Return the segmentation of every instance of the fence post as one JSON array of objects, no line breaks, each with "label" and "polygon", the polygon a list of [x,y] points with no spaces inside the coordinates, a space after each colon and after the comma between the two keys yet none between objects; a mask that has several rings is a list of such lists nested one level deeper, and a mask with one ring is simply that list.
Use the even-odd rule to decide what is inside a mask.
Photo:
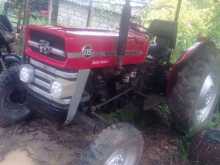
[{"label": "fence post", "polygon": [[4,8],[3,13],[4,15],[8,15],[9,3],[10,2],[5,2],[4,4]]},{"label": "fence post", "polygon": [[23,1],[25,2],[24,5],[24,16],[23,23],[24,25],[28,25],[29,24],[30,10],[29,2],[31,1],[28,0]]},{"label": "fence post", "polygon": [[52,24],[52,18],[53,4],[53,0],[49,0],[48,5],[48,23],[51,24]]},{"label": "fence post", "polygon": [[177,7],[175,15],[175,18],[174,20],[177,24],[178,22],[178,21],[180,13],[182,2],[182,0],[178,0]]},{"label": "fence post", "polygon": [[91,23],[91,14],[92,10],[93,0],[90,0],[88,10],[88,14],[86,26],[89,27]]},{"label": "fence post", "polygon": [[48,20],[49,24],[53,25],[57,25],[58,14],[59,8],[59,0],[49,0],[49,8],[48,6],[49,13]]},{"label": "fence post", "polygon": [[23,8],[21,4],[18,8],[17,15],[17,19],[18,17],[17,22],[17,33],[19,33],[21,29],[22,22],[22,18],[24,13],[23,12]]}]

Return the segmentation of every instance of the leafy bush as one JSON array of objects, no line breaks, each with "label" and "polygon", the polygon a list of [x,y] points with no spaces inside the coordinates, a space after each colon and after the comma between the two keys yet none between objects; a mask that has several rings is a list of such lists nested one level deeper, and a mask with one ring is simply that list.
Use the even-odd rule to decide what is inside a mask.
[{"label": "leafy bush", "polygon": [[[214,41],[220,46],[220,29],[219,31],[220,23],[220,2],[216,0],[183,0],[179,19],[178,24],[178,31],[177,46],[175,52],[175,60],[179,56],[182,51],[189,47],[200,37],[208,37]],[[148,6],[144,11],[141,17],[142,21],[146,27],[150,23],[153,19],[174,20],[176,8],[178,0],[152,0]]]}]

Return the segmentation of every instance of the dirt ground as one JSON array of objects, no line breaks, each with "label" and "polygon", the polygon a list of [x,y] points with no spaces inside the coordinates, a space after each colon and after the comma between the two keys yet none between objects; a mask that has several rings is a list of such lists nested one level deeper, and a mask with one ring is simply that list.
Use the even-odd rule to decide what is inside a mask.
[{"label": "dirt ground", "polygon": [[[75,123],[68,127],[60,128],[56,123],[43,119],[35,119],[35,120],[27,122],[8,128],[0,128],[0,165],[10,165],[14,164],[19,165],[77,165],[78,159],[79,161],[80,154],[90,141],[94,130],[89,129],[84,125],[80,123]],[[178,145],[178,138],[176,134],[171,131],[168,127],[162,124],[156,124],[152,123],[143,130],[145,141],[145,147],[143,160],[141,165],[188,165],[187,161],[182,160],[179,152]]]}]

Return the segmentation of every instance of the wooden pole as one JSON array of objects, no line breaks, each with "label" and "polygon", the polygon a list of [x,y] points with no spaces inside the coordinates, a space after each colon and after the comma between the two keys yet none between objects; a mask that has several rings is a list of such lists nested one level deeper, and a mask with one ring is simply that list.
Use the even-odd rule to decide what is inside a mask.
[{"label": "wooden pole", "polygon": [[29,0],[25,0],[24,3],[24,12],[23,25],[28,25],[29,24],[30,10],[29,2],[31,2]]},{"label": "wooden pole", "polygon": [[51,6],[52,6],[51,20],[51,24],[53,25],[57,25],[58,15],[59,10],[59,6],[60,0],[51,0],[52,4]]},{"label": "wooden pole", "polygon": [[182,2],[182,0],[178,0],[178,2],[175,16],[175,20],[174,20],[177,24],[178,22],[180,13]]},{"label": "wooden pole", "polygon": [[53,0],[49,0],[48,5],[48,23],[51,24],[52,24],[52,19],[53,5]]},{"label": "wooden pole", "polygon": [[86,25],[88,28],[91,24],[91,14],[92,10],[93,0],[90,0],[88,11],[87,21]]},{"label": "wooden pole", "polygon": [[6,1],[4,4],[4,8],[3,13],[4,15],[8,15],[9,4],[10,3]]}]

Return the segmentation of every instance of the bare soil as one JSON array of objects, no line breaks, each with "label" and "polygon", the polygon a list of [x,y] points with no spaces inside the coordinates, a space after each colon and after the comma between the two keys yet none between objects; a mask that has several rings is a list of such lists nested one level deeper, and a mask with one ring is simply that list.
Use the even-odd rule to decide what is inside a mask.
[{"label": "bare soil", "polygon": [[144,130],[145,142],[145,147],[142,165],[189,165],[188,161],[184,159],[182,154],[180,151],[180,144],[179,139],[176,134],[175,134],[170,130],[165,127],[157,126],[149,128],[147,128],[145,132]]},{"label": "bare soil", "polygon": [[[43,119],[35,119],[35,120],[19,124],[9,128],[0,128],[0,165],[14,165],[12,164],[21,165],[77,165],[80,155],[89,143],[93,137],[93,130],[80,123],[74,123],[68,127],[59,127],[56,123]],[[178,145],[178,136],[174,133],[166,126],[162,124],[154,124],[150,123],[143,131],[145,139],[145,150],[142,165],[188,165],[187,160],[182,160]]]}]

